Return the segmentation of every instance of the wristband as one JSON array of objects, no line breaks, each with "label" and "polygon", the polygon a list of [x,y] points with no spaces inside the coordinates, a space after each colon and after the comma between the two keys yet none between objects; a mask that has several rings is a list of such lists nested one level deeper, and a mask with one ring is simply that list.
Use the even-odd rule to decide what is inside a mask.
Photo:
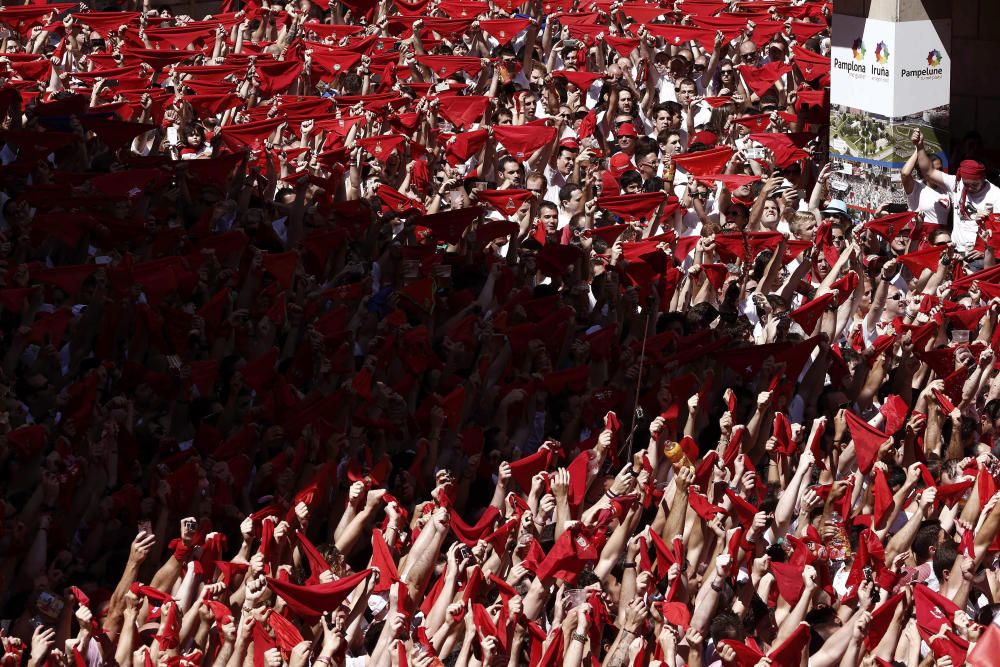
[{"label": "wristband", "polygon": [[711,585],[712,590],[716,591],[721,593],[723,589],[721,585],[717,585],[714,581]]},{"label": "wristband", "polygon": [[637,568],[637,564],[633,562],[634,563],[627,563],[623,565],[624,570],[625,569],[633,569]]},{"label": "wristband", "polygon": [[586,644],[588,641],[588,637],[585,635],[580,633],[574,632],[572,635],[572,640],[580,642]]}]

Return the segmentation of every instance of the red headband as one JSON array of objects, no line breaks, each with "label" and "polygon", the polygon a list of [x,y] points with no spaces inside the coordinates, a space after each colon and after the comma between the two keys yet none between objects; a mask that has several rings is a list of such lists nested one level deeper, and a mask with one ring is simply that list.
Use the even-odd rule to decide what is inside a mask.
[{"label": "red headband", "polygon": [[958,175],[962,180],[984,180],[986,176],[985,166],[983,164],[973,160],[965,160],[960,163]]}]

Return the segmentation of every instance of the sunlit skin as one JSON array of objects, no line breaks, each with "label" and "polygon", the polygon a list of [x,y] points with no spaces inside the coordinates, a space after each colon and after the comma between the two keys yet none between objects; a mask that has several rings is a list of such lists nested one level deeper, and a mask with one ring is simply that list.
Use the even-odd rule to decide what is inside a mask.
[{"label": "sunlit skin", "polygon": [[666,142],[661,144],[661,150],[667,155],[675,155],[683,152],[683,146],[680,134],[672,134],[667,140]]},{"label": "sunlit skin", "polygon": [[[803,95],[822,93],[824,77],[807,79],[802,48],[827,60],[829,11],[818,2],[499,5],[467,2],[367,7],[296,0],[187,24],[223,7],[160,8],[116,22],[115,8],[5,3],[0,28],[0,165],[0,407],[0,580],[4,585],[3,666],[237,667],[523,665],[545,652],[556,665],[829,665],[872,667],[881,658],[926,667],[972,665],[996,610],[1000,507],[986,487],[1000,470],[1000,387],[994,355],[1000,305],[992,275],[995,224],[982,218],[994,196],[995,132],[948,141],[948,172],[982,176],[956,186],[912,129],[917,188],[884,172],[867,178],[829,150],[832,121],[800,112]],[[930,214],[886,236],[863,228],[872,208],[899,211],[912,203]],[[792,68],[765,92],[744,87],[740,70],[769,62]],[[786,162],[748,134],[791,133],[808,154]],[[926,586],[952,601],[926,633]],[[580,91],[557,71],[595,74],[594,87]],[[851,66],[871,68],[878,39],[860,31],[867,53]],[[924,271],[900,255],[918,250],[941,270]],[[163,30],[201,35],[188,46],[165,41]],[[913,126],[934,125],[945,109],[910,117]],[[806,644],[795,656],[778,653],[786,638]],[[710,16],[733,23],[717,41]],[[773,111],[779,112],[765,129],[749,118]],[[702,161],[684,153],[725,146]],[[908,66],[892,44],[891,70]],[[878,618],[895,591],[903,602]]]},{"label": "sunlit skin", "polygon": [[780,218],[780,210],[778,204],[773,200],[769,200],[764,203],[761,215],[761,224],[765,229],[772,230],[777,228]]},{"label": "sunlit skin", "polygon": [[569,200],[561,202],[562,207],[567,214],[574,215],[581,212],[583,208],[583,191],[578,189],[573,191]]},{"label": "sunlit skin", "polygon": [[539,216],[540,223],[544,228],[548,234],[553,234],[557,231],[558,223],[558,210],[555,208],[546,207],[541,209]]},{"label": "sunlit skin", "polygon": [[573,150],[566,147],[560,147],[556,162],[556,170],[564,176],[568,176],[572,174],[575,161],[578,151]]}]

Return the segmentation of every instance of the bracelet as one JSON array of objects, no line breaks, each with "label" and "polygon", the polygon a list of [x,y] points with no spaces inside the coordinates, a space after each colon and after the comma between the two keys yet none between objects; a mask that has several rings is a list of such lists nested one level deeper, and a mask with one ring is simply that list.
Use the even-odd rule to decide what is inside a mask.
[{"label": "bracelet", "polygon": [[332,661],[330,657],[324,656],[321,655],[314,659],[313,663],[323,663],[332,665]]},{"label": "bracelet", "polygon": [[635,569],[637,566],[637,564],[633,562],[634,563],[627,563],[623,565],[624,570],[625,569]]},{"label": "bracelet", "polygon": [[717,585],[714,581],[711,585],[712,590],[716,591],[721,593],[723,589],[721,585]]},{"label": "bracelet", "polygon": [[618,498],[620,494],[615,493],[608,489],[605,493],[606,496],[611,499]]},{"label": "bracelet", "polygon": [[578,641],[585,644],[588,642],[588,637],[585,635],[580,633],[574,632],[572,635],[572,640]]}]

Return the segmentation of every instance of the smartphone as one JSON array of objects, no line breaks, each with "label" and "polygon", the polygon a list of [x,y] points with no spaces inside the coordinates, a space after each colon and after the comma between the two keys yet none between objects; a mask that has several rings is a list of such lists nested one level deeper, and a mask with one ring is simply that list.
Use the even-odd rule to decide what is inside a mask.
[{"label": "smartphone", "polygon": [[137,525],[137,532],[145,532],[147,535],[152,534],[151,523],[149,520],[140,520]]},{"label": "smartphone", "polygon": [[969,330],[954,329],[952,332],[952,343],[957,344],[967,344],[969,341]]},{"label": "smartphone", "polygon": [[170,144],[174,144],[178,143],[179,138],[179,134],[178,130],[176,126],[169,126],[166,131],[166,136],[167,140]]}]

